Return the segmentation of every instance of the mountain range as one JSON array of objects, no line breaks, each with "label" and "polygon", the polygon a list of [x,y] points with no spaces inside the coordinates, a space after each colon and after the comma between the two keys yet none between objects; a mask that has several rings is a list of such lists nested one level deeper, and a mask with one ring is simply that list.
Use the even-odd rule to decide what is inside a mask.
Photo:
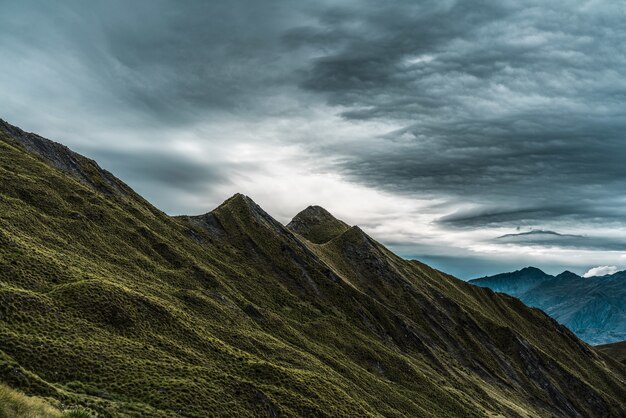
[{"label": "mountain range", "polygon": [[589,277],[582,277],[567,270],[556,276],[550,275],[537,268],[527,267],[517,271],[470,280],[470,283],[517,297],[527,305],[539,308],[574,332],[580,338],[591,344],[606,344],[626,340],[626,270],[609,275]]},{"label": "mountain range", "polygon": [[562,417],[626,417],[626,366],[580,340],[568,329],[538,309],[529,308],[515,298],[459,280],[422,263],[398,257],[359,228],[341,221],[319,206],[307,207],[284,227],[248,197],[237,193],[212,211],[200,215],[171,217],[160,211],[99,165],[59,144],[0,121],[0,382],[59,410],[79,405],[91,416],[277,416]]}]

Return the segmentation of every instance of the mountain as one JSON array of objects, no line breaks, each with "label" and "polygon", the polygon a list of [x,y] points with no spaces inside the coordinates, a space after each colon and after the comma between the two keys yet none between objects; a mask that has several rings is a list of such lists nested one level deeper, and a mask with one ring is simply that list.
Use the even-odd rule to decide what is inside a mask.
[{"label": "mountain", "polygon": [[3,384],[0,384],[0,417],[8,418],[89,418],[93,415],[87,411],[81,408],[67,409],[63,412],[57,402],[34,396],[27,396]]},{"label": "mountain", "polygon": [[347,231],[350,227],[342,221],[338,220],[322,207],[316,206],[309,206],[304,210],[297,214],[287,226],[292,231],[300,235],[309,241],[318,244],[322,244],[330,240]]},{"label": "mountain", "polygon": [[555,276],[549,275],[536,268],[529,267],[518,271],[470,280],[470,283],[508,294],[518,298],[528,305],[542,309],[549,315],[572,330],[580,338],[591,344],[606,344],[626,339],[626,275],[624,271],[610,275],[585,278],[568,271]]},{"label": "mountain", "polygon": [[204,215],[171,217],[155,208],[95,163],[61,146],[3,123],[0,127],[0,381],[31,396],[44,397],[64,407],[79,405],[100,416],[372,416],[471,417],[496,416],[618,417],[626,415],[626,366],[587,345],[540,310],[528,308],[516,299],[462,281],[417,262],[399,258],[356,226],[348,226],[320,208],[306,208],[286,228],[245,195],[238,194]]},{"label": "mountain", "polygon": [[487,287],[497,292],[507,293],[515,296],[523,293],[537,286],[545,281],[552,279],[553,277],[534,267],[527,267],[510,273],[504,273],[472,280],[469,282],[482,287]]},{"label": "mountain", "polygon": [[621,363],[626,364],[626,341],[622,341],[620,342],[597,346],[598,349]]}]

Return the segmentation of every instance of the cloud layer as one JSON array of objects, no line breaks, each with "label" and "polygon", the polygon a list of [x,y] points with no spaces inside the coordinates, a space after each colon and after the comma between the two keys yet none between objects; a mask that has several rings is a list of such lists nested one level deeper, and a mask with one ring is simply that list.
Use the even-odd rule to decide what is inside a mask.
[{"label": "cloud layer", "polygon": [[0,117],[62,142],[94,158],[169,213],[198,213],[211,209],[237,190],[249,194],[284,222],[309,203],[320,204],[376,236],[406,256],[424,259],[438,267],[467,278],[531,264],[553,271],[568,268],[582,272],[601,263],[626,268],[626,163],[626,78],[622,69],[626,67],[626,5],[610,1],[396,1],[383,3],[370,0],[321,1],[309,4],[284,1],[138,1],[81,2],[5,1],[0,16]]},{"label": "cloud layer", "polygon": [[599,267],[592,268],[586,272],[583,276],[584,278],[599,276],[611,275],[619,271],[619,269],[615,266],[597,266]]}]

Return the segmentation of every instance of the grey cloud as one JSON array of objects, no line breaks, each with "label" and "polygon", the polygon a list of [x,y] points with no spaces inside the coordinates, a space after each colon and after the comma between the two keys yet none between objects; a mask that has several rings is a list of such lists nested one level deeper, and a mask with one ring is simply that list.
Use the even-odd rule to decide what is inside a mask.
[{"label": "grey cloud", "polygon": [[601,237],[585,236],[573,234],[562,234],[552,231],[536,230],[514,234],[508,234],[498,237],[497,241],[505,243],[537,246],[549,248],[553,247],[578,249],[587,250],[614,251],[626,251],[626,240]]},{"label": "grey cloud", "polygon": [[[276,1],[257,2],[249,1],[189,1],[182,5],[177,2],[163,0],[127,2],[115,0],[87,5],[79,1],[70,1],[59,4],[37,1],[13,3],[1,15],[3,45],[29,53],[33,46],[55,63],[77,61],[89,75],[90,84],[82,87],[86,90],[104,88],[112,93],[116,103],[97,102],[96,106],[121,106],[158,124],[187,124],[205,116],[207,111],[268,111],[262,107],[253,109],[264,94],[283,87],[297,61],[280,53],[283,49],[280,39],[284,32],[297,19],[296,12]],[[76,74],[60,72],[54,82],[71,84]]]},{"label": "grey cloud", "polygon": [[496,239],[514,239],[522,237],[536,236],[541,237],[550,237],[573,238],[585,238],[581,235],[569,234],[564,234],[558,233],[554,231],[544,230],[531,230],[531,231],[519,233],[511,234],[506,234],[499,237]]},{"label": "grey cloud", "polygon": [[[626,16],[624,7],[612,3],[554,2],[548,5],[531,2],[487,2],[444,2],[436,5],[395,2],[392,14],[366,8],[355,14],[361,23],[346,39],[336,39],[337,47],[327,46],[330,53],[313,62],[301,86],[324,95],[329,103],[347,106],[343,117],[356,120],[392,120],[406,126],[363,148],[344,150],[339,143],[333,150],[353,155],[344,166],[345,173],[356,181],[402,193],[447,196],[452,200],[477,202],[496,210],[502,200],[517,208],[507,215],[513,222],[528,217],[588,216],[592,211],[601,216],[624,216],[618,200],[626,184],[626,136],[625,112],[626,80],[620,73],[626,62],[622,46],[626,40],[626,31],[621,23]],[[471,218],[473,223],[499,221],[504,213]],[[337,23],[330,21],[321,33],[333,33]],[[362,25],[371,29],[361,34]],[[594,212],[597,204],[606,206]]]},{"label": "grey cloud", "polygon": [[475,209],[458,211],[442,217],[438,219],[438,222],[450,226],[462,228],[474,228],[482,226],[495,226],[505,224],[523,224],[526,222],[534,223],[540,220],[549,220],[562,217],[567,208],[563,207],[552,207],[505,209],[489,207],[482,209]]},{"label": "grey cloud", "polygon": [[[0,112],[4,118],[24,128],[59,141],[95,159],[164,210],[176,213],[199,210],[187,204],[191,193],[202,193],[230,181],[234,168],[223,162],[222,153],[237,145],[238,136],[228,131],[229,125],[286,113],[284,104],[277,104],[276,96],[288,96],[295,85],[294,69],[301,65],[300,52],[284,53],[288,48],[282,40],[284,33],[299,22],[301,12],[281,1],[187,1],[183,4],[169,0],[108,1],[89,3],[73,0],[55,4],[41,0],[28,0],[17,2],[3,2],[0,17],[0,85]],[[168,154],[168,147],[173,140],[193,143],[215,155],[215,159],[201,163],[190,156]],[[237,163],[237,170],[255,172],[255,162]],[[204,200],[207,210],[220,202]],[[207,124],[213,127],[209,136],[203,130]]]},{"label": "grey cloud", "polygon": [[164,151],[163,152],[142,150],[136,152],[108,150],[90,150],[100,162],[115,171],[120,171],[126,173],[126,177],[130,182],[139,180],[155,182],[164,186],[192,192],[201,192],[206,189],[207,184],[214,183],[224,183],[228,181],[228,172],[230,167],[222,163],[209,164],[197,162],[187,156]]},{"label": "grey cloud", "polygon": [[482,226],[486,227],[507,226],[531,226],[547,222],[562,222],[574,224],[582,224],[586,222],[607,223],[619,223],[623,222],[626,211],[620,202],[620,196],[611,196],[604,198],[605,202],[580,199],[562,199],[559,206],[553,204],[547,195],[545,204],[532,207],[525,206],[521,204],[517,207],[502,207],[495,204],[486,204],[480,207],[469,209],[459,210],[447,215],[438,218],[436,222],[449,227],[474,229]]}]

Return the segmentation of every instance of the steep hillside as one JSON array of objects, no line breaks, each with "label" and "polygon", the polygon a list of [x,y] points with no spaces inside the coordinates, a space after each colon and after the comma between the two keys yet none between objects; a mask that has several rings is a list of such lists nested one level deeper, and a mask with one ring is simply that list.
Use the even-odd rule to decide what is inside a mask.
[{"label": "steep hillside", "polygon": [[31,397],[12,389],[4,384],[0,384],[0,418],[88,418],[92,415],[85,410],[79,409],[75,409],[64,411],[47,400],[37,397]]},{"label": "steep hillside", "polygon": [[584,278],[568,271],[555,276],[548,275],[536,268],[527,268],[511,273],[506,273],[470,281],[471,283],[515,296],[522,300],[525,304],[542,309],[552,317],[569,328],[580,338],[591,344],[605,344],[626,339],[626,276],[626,272],[620,272],[607,276]]},{"label": "steep hillside", "polygon": [[626,341],[604,345],[597,346],[597,349],[607,354],[607,355],[624,364],[626,364]]},{"label": "steep hillside", "polygon": [[472,417],[500,415],[510,417],[551,416],[574,417],[626,415],[626,367],[595,351],[539,310],[528,308],[517,300],[465,283],[418,262],[400,259],[357,227],[350,227],[315,208],[322,216],[312,216],[310,208],[290,224],[297,233],[280,224],[247,197],[237,194],[206,215],[173,218],[161,213],[93,162],[45,139],[0,125],[0,380],[29,394],[54,398],[68,406],[79,404],[102,416],[395,416]]}]

